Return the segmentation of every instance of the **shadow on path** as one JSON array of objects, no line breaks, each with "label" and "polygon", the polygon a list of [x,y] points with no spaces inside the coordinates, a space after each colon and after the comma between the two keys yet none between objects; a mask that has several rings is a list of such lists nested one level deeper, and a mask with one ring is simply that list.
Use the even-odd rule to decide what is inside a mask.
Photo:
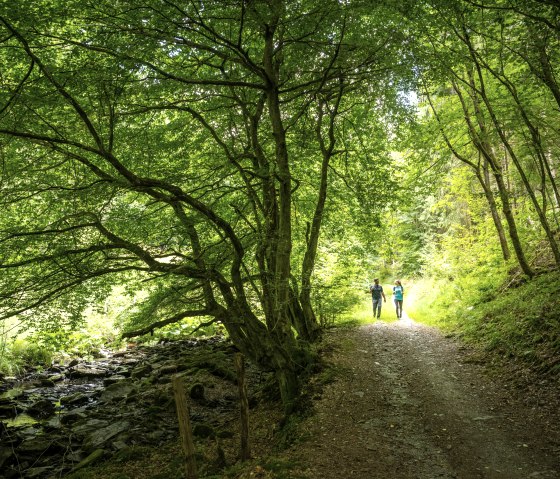
[{"label": "shadow on path", "polygon": [[547,427],[559,418],[542,418],[537,409],[528,408],[485,375],[482,366],[468,362],[465,349],[436,330],[420,325],[404,314],[402,319],[391,324],[380,322],[350,330],[336,330],[328,334],[327,342],[335,348],[331,360],[341,373],[339,379],[325,388],[321,396],[315,399],[315,415],[303,423],[304,440],[292,447],[289,455],[302,465],[301,477],[321,479],[355,478],[372,479],[560,479],[560,439],[556,428]]}]

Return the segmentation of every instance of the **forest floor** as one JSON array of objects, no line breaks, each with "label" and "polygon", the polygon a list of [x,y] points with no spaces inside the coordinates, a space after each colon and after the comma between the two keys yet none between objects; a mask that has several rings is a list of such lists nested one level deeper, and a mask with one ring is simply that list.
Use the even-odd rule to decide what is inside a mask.
[{"label": "forest floor", "polygon": [[313,398],[313,413],[298,426],[299,438],[282,456],[298,466],[288,477],[319,479],[437,479],[560,479],[560,388],[557,381],[541,377],[535,385],[535,378],[516,370],[514,377],[498,368],[489,369],[479,355],[434,329],[405,318],[393,323],[380,322],[351,329],[337,329],[325,335],[327,358],[336,372],[336,378]]}]

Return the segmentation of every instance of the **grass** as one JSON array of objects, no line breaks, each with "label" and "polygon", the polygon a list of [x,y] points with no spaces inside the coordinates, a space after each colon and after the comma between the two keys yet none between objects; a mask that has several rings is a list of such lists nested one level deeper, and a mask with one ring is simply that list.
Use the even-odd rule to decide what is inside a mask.
[{"label": "grass", "polygon": [[514,288],[504,288],[502,284],[495,284],[491,291],[485,284],[483,288],[470,287],[466,293],[445,294],[450,291],[449,284],[431,280],[421,282],[408,298],[405,310],[418,321],[457,335],[466,342],[486,352],[494,358],[508,359],[544,373],[560,374],[560,271],[544,274]]},{"label": "grass", "polygon": [[540,276],[514,289],[509,289],[491,301],[479,305],[461,316],[461,334],[468,341],[481,346],[487,351],[491,351],[500,356],[510,358],[543,372],[556,374],[560,373],[560,271]]}]

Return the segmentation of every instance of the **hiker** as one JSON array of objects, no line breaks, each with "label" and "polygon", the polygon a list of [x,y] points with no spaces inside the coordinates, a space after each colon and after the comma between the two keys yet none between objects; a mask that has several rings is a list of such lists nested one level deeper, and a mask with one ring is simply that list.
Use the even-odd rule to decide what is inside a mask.
[{"label": "hiker", "polygon": [[386,299],[384,294],[383,287],[379,283],[379,278],[374,278],[374,284],[370,286],[370,292],[372,296],[373,314],[374,318],[380,318],[382,304],[383,300],[386,302]]},{"label": "hiker", "polygon": [[402,285],[400,280],[395,280],[395,286],[393,286],[393,294],[396,311],[397,318],[400,319],[402,318],[402,309],[404,289]]}]

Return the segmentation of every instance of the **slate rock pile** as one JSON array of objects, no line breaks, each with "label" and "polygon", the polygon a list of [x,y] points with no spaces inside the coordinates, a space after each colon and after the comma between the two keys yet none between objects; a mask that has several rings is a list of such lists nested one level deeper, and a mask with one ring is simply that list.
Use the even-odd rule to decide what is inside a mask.
[{"label": "slate rock pile", "polygon": [[137,445],[158,445],[177,438],[178,430],[171,380],[174,374],[183,375],[191,393],[191,417],[195,431],[206,436],[219,435],[226,437],[233,435],[226,425],[231,423],[231,415],[236,413],[237,401],[232,351],[226,343],[219,339],[179,341],[148,347],[139,347],[92,361],[75,360],[65,366],[53,366],[47,370],[31,372],[22,378],[0,378],[0,479],[60,477],[91,462]]}]

